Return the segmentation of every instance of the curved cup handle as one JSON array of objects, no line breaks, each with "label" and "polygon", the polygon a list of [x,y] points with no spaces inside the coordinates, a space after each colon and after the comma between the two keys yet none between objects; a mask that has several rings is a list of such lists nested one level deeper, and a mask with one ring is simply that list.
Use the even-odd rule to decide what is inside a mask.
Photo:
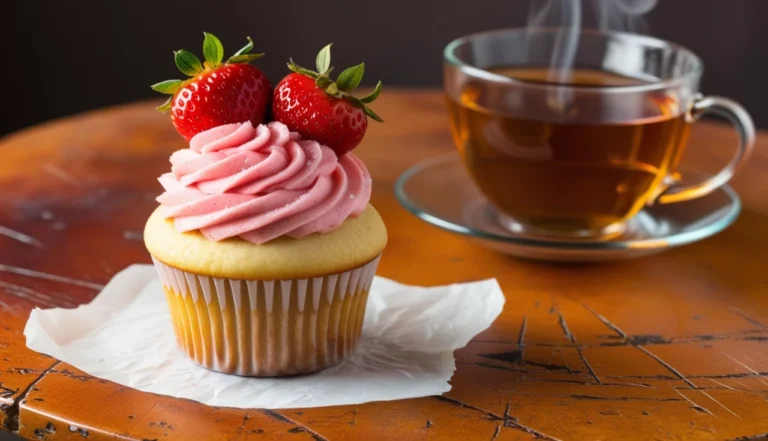
[{"label": "curved cup handle", "polygon": [[755,141],[755,129],[752,119],[741,105],[729,99],[715,96],[705,97],[699,96],[687,114],[689,121],[694,122],[708,112],[722,117],[732,124],[739,134],[739,143],[738,148],[731,160],[721,171],[703,182],[685,186],[673,184],[660,194],[656,201],[662,204],[679,202],[701,197],[710,193],[728,182],[742,165],[746,162],[754,147]]}]

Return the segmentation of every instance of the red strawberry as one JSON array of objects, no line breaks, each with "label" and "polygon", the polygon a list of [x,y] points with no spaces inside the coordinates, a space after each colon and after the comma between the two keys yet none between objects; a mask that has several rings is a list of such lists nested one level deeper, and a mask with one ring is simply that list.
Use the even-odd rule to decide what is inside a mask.
[{"label": "red strawberry", "polygon": [[292,131],[300,133],[303,137],[312,139],[331,148],[340,157],[357,146],[361,141],[367,129],[367,117],[382,123],[381,118],[365,105],[377,99],[382,87],[379,81],[372,93],[362,98],[357,98],[348,94],[359,85],[364,73],[364,63],[344,70],[334,82],[329,76],[333,68],[330,65],[330,44],[321,50],[317,57],[317,72],[300,67],[291,61],[288,66],[292,73],[287,76],[278,84],[273,93],[272,110],[273,119],[284,124]]},{"label": "red strawberry", "polygon": [[186,80],[167,80],[152,86],[153,90],[174,96],[157,109],[164,112],[171,111],[171,119],[178,133],[189,141],[196,134],[220,125],[250,121],[255,125],[259,124],[264,120],[270,96],[270,85],[268,80],[258,68],[248,63],[263,56],[263,54],[249,54],[253,47],[253,41],[248,36],[248,44],[223,63],[223,47],[219,39],[209,33],[204,33],[203,52],[206,60],[203,64],[193,53],[183,50],[175,51],[175,63],[183,73],[192,77]]}]

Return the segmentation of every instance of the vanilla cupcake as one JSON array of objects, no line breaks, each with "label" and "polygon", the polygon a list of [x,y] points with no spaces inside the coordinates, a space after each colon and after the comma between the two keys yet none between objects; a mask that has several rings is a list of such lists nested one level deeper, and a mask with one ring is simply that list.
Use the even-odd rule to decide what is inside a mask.
[{"label": "vanilla cupcake", "polygon": [[172,170],[159,179],[165,191],[158,199],[161,205],[148,219],[143,237],[164,285],[176,337],[182,350],[199,365],[219,372],[249,376],[277,376],[310,373],[341,362],[353,351],[360,337],[368,292],[388,237],[378,212],[369,203],[372,179],[363,163],[350,152],[338,158],[332,150],[312,140],[305,140],[278,121],[255,127],[250,122],[219,126],[193,136],[188,147],[171,155]]}]

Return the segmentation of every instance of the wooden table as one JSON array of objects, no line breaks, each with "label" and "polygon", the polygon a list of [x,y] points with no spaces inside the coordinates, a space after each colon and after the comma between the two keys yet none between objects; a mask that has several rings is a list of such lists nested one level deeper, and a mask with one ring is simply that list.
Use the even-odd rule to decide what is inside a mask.
[{"label": "wooden table", "polygon": [[[391,188],[398,174],[421,159],[452,151],[441,94],[434,91],[388,91],[375,106],[387,123],[372,124],[360,152],[376,181],[373,199],[388,225],[390,240],[379,274],[407,283],[433,285],[497,277],[508,299],[504,311],[491,328],[458,352],[452,390],[444,396],[351,406],[273,411],[212,408],[194,402],[144,393],[91,377],[69,365],[26,349],[22,332],[31,307],[70,307],[90,301],[115,272],[134,262],[150,262],[140,235],[160,188],[154,178],[168,169],[168,153],[185,146],[165,116],[153,111],[154,101],[97,111],[19,132],[0,140],[0,425],[28,439],[65,440],[241,440],[282,438],[301,440],[389,439],[512,440],[674,439],[751,440],[768,431],[768,200],[764,196],[768,178],[768,135],[761,134],[755,157],[734,183],[746,206],[737,224],[716,237],[651,258],[602,264],[558,265],[518,260],[489,251],[417,220],[397,204]],[[701,124],[695,128],[687,162],[712,170],[726,161],[736,136],[724,126]]]}]

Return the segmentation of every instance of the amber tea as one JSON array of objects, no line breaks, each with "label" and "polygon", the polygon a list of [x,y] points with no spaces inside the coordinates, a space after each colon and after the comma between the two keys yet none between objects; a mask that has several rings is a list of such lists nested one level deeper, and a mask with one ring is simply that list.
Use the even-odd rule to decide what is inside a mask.
[{"label": "amber tea", "polygon": [[[595,95],[594,102],[582,97],[578,109],[569,109],[567,95],[552,94],[546,100],[538,99],[527,102],[524,95],[494,96],[494,92],[477,84],[467,83],[461,91],[459,101],[448,99],[453,135],[463,160],[473,179],[495,206],[522,225],[544,231],[599,231],[630,218],[662,191],[662,182],[679,161],[690,127],[676,102],[665,95],[644,95],[640,98],[613,97],[605,94]],[[642,80],[600,71],[574,69],[567,78],[568,87],[595,87],[606,88],[644,84]],[[528,83],[553,86],[553,73],[547,68],[501,68],[486,70]],[[517,113],[504,114],[498,111],[504,105],[497,100],[517,99]],[[596,122],[585,122],[583,116],[592,114]],[[569,112],[577,112],[582,118],[571,118]],[[633,119],[637,114],[652,115],[646,118]],[[638,113],[637,106],[648,108]],[[598,122],[608,119],[610,123]]]},{"label": "amber tea", "polygon": [[[652,223],[652,210],[645,217],[634,217],[647,203],[671,204],[703,197],[723,186],[747,160],[755,142],[754,124],[742,106],[726,98],[699,94],[699,83],[703,66],[697,55],[680,46],[647,36],[603,30],[534,26],[483,32],[454,39],[444,50],[444,84],[455,142],[471,177],[496,208],[501,225],[509,231],[525,235],[550,236],[558,248],[571,239],[612,240],[624,231],[633,235]],[[678,165],[683,154],[692,122],[707,113],[717,114],[733,125],[740,137],[733,157],[715,175],[689,183],[680,182]],[[619,239],[614,245],[625,246]]]}]

